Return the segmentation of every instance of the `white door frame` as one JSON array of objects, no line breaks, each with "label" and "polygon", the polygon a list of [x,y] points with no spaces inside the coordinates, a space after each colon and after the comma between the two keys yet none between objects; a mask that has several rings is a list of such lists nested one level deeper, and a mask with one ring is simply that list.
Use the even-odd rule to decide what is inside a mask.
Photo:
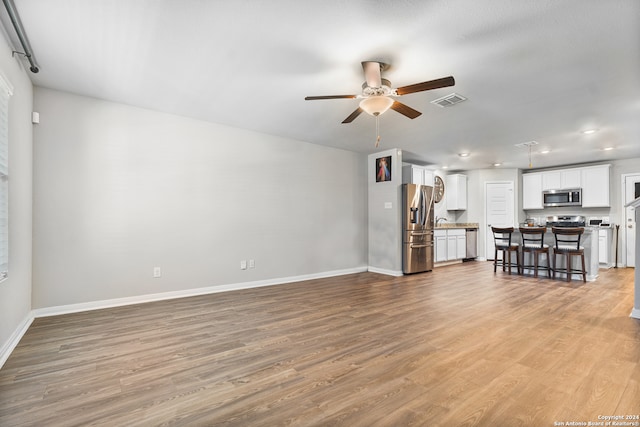
[{"label": "white door frame", "polygon": [[[626,201],[626,179],[629,177],[640,177],[640,171],[635,173],[627,173],[621,175],[620,197],[621,205],[620,225],[619,236],[618,235],[620,241],[618,247],[619,251],[618,253],[619,257],[617,266],[621,267],[625,267],[628,265],[627,260],[627,251],[626,232],[627,228],[626,221],[626,209],[625,204],[631,201]],[[615,257],[615,246],[613,256]],[[614,235],[614,244],[615,242],[615,233]],[[638,226],[637,222],[635,226]]]},{"label": "white door frame", "polygon": [[505,180],[503,181],[484,181],[484,195],[483,202],[484,206],[483,211],[483,220],[482,229],[485,236],[478,236],[479,240],[484,237],[484,243],[485,253],[484,260],[488,260],[490,257],[492,258],[494,254],[487,253],[488,247],[488,240],[493,238],[489,233],[488,229],[487,208],[487,186],[490,184],[510,184],[513,191],[513,222],[514,228],[517,224],[518,212],[517,199],[515,189],[515,181],[510,181]]}]

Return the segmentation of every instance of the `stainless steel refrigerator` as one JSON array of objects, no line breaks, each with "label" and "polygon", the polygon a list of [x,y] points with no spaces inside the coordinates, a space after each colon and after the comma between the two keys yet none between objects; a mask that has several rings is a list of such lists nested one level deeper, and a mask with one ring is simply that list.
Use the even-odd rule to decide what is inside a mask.
[{"label": "stainless steel refrigerator", "polygon": [[413,184],[402,184],[403,202],[403,272],[407,274],[428,271],[432,270],[434,261],[433,244],[434,210],[433,187]]}]

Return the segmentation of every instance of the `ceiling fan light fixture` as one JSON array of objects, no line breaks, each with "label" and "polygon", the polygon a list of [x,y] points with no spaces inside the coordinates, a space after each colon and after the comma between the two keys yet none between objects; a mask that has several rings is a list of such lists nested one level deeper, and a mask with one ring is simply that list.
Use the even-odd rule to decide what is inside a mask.
[{"label": "ceiling fan light fixture", "polygon": [[373,116],[381,115],[389,109],[393,104],[394,100],[386,96],[372,96],[362,100],[358,106],[367,113]]}]

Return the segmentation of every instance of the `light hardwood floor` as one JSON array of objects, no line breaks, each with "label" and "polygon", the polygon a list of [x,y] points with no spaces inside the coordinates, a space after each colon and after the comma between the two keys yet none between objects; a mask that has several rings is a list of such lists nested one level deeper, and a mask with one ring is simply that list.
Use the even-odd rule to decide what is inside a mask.
[{"label": "light hardwood floor", "polygon": [[45,318],[36,319],[0,372],[0,426],[64,426],[87,425],[128,426],[167,425],[208,426],[550,426],[569,421],[597,422],[600,415],[640,415],[640,321],[628,317],[633,305],[633,269],[605,269],[596,283],[567,282],[495,273],[487,261],[437,268],[434,272],[397,278],[368,273]]}]

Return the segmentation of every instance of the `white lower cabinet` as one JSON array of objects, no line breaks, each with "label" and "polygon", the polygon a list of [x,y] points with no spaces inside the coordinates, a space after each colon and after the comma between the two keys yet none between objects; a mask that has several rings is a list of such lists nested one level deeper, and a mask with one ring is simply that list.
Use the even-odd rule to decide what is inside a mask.
[{"label": "white lower cabinet", "polygon": [[434,230],[434,245],[435,251],[434,262],[442,262],[462,259],[466,257],[466,229],[448,229],[444,230]]},{"label": "white lower cabinet", "polygon": [[612,231],[611,229],[598,229],[599,243],[599,264],[605,264],[609,268],[612,264],[611,255]]},{"label": "white lower cabinet", "polygon": [[464,259],[466,256],[466,229],[465,232],[462,236],[457,236],[456,241],[456,258],[459,259]]},{"label": "white lower cabinet", "polygon": [[447,255],[448,257],[447,248],[447,230],[434,230],[434,247],[435,251],[434,258],[434,262],[442,262],[447,261]]}]

